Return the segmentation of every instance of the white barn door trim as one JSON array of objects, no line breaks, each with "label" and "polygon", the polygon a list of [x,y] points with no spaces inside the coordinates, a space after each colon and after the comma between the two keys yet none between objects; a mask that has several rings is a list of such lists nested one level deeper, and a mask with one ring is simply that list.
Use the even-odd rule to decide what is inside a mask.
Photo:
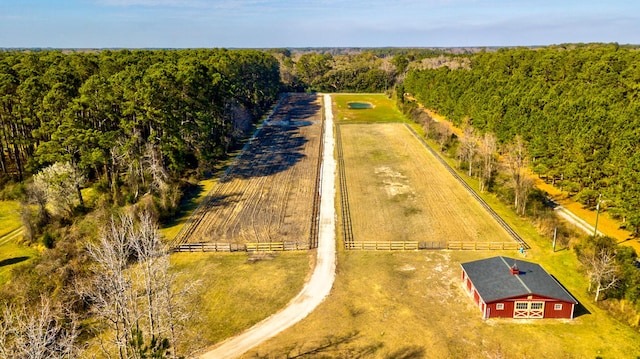
[{"label": "white barn door trim", "polygon": [[542,301],[516,301],[514,304],[513,318],[544,318],[544,311],[545,303]]}]

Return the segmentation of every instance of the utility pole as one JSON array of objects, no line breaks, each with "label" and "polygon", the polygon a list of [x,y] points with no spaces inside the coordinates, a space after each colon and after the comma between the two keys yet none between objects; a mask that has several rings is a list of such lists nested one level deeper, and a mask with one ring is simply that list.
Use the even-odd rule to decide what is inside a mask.
[{"label": "utility pole", "polygon": [[596,217],[593,236],[596,237],[598,232],[597,231],[598,223],[600,208],[602,194],[599,194],[599,195],[596,207]]},{"label": "utility pole", "polygon": [[553,244],[553,252],[557,251],[556,250],[556,246],[557,232],[557,225],[554,229]]}]

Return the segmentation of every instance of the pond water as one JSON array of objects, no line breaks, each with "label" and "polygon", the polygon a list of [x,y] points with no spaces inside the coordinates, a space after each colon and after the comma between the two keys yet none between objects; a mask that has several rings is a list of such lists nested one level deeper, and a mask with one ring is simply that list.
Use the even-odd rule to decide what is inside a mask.
[{"label": "pond water", "polygon": [[348,102],[347,104],[349,109],[369,109],[373,108],[373,105],[371,103],[365,102]]}]

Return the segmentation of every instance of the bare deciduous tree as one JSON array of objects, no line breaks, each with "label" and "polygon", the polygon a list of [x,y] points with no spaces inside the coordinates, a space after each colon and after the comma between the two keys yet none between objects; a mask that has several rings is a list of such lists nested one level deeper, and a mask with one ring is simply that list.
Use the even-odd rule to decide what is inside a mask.
[{"label": "bare deciduous tree", "polygon": [[94,304],[94,313],[109,325],[111,340],[103,345],[106,354],[116,350],[120,358],[135,357],[143,333],[154,340],[167,339],[171,345],[169,350],[172,357],[177,358],[176,349],[180,340],[180,330],[191,312],[186,307],[185,299],[191,291],[193,284],[181,289],[175,288],[175,276],[169,272],[170,263],[168,253],[161,242],[157,229],[157,224],[150,213],[144,211],[139,215],[130,213],[111,220],[108,230],[103,233],[98,244],[88,246],[89,253],[95,261],[94,271],[96,280],[90,295]]},{"label": "bare deciduous tree", "polygon": [[581,252],[579,257],[581,262],[585,267],[590,281],[588,290],[591,292],[595,284],[595,296],[594,301],[598,301],[600,297],[601,293],[615,286],[621,280],[620,272],[615,260],[615,250],[611,248],[606,247],[596,250]]},{"label": "bare deciduous tree", "polygon": [[528,153],[524,141],[520,136],[516,136],[513,142],[506,145],[505,158],[511,178],[511,182],[514,192],[514,206],[517,214],[525,215],[527,200],[530,192],[533,186],[533,181],[528,177],[526,172],[528,164]]},{"label": "bare deciduous tree", "polygon": [[434,129],[437,143],[438,143],[440,148],[440,152],[444,151],[445,146],[451,139],[453,132],[451,125],[447,122],[440,121],[436,123],[436,125]]},{"label": "bare deciduous tree", "polygon": [[481,138],[479,142],[478,151],[480,162],[480,169],[479,173],[480,185],[480,191],[484,192],[491,181],[496,162],[497,141],[494,134],[487,132]]},{"label": "bare deciduous tree", "polygon": [[30,312],[26,307],[19,308],[5,305],[0,316],[0,357],[7,358],[52,359],[69,359],[76,358],[79,353],[79,348],[76,344],[77,333],[75,321],[65,321],[61,315],[53,310],[48,300],[42,297],[39,305]]},{"label": "bare deciduous tree", "polygon": [[459,155],[461,162],[466,162],[468,165],[468,176],[471,177],[473,173],[474,159],[476,155],[478,144],[478,139],[474,132],[472,125],[467,125],[464,130],[463,136],[460,140]]}]

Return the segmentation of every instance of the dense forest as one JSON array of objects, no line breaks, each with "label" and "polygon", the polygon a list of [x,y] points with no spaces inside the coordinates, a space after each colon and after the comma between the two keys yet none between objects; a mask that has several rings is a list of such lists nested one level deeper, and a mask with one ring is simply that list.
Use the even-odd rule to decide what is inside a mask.
[{"label": "dense forest", "polygon": [[54,163],[69,163],[78,176],[88,183],[100,183],[99,187],[113,203],[135,203],[143,193],[152,192],[165,200],[163,207],[170,211],[177,195],[170,193],[168,183],[174,182],[189,171],[208,171],[216,160],[223,158],[230,145],[243,136],[276,99],[281,90],[278,63],[272,56],[259,51],[193,50],[169,51],[106,51],[95,53],[81,52],[63,53],[59,51],[25,52],[0,52],[0,149],[0,178],[4,181],[21,180]]},{"label": "dense forest", "polygon": [[502,49],[496,52],[483,52],[462,57],[471,63],[470,67],[452,70],[447,66],[432,69],[410,70],[405,78],[403,91],[412,95],[422,104],[453,120],[458,126],[471,128],[478,133],[493,133],[502,144],[519,136],[525,141],[533,171],[573,195],[575,199],[593,209],[601,202],[602,208],[621,219],[629,230],[637,235],[640,230],[640,153],[639,149],[640,139],[640,54],[637,50],[619,47],[615,44],[590,44],[547,47],[535,49],[522,48]]}]

